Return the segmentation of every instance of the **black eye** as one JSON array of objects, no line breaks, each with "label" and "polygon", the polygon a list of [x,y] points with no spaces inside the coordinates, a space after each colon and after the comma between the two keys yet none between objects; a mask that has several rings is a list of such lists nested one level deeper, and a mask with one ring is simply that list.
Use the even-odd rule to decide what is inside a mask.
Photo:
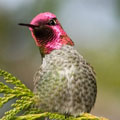
[{"label": "black eye", "polygon": [[48,25],[54,25],[52,26],[56,25],[56,20],[55,19],[51,19],[48,23]]}]

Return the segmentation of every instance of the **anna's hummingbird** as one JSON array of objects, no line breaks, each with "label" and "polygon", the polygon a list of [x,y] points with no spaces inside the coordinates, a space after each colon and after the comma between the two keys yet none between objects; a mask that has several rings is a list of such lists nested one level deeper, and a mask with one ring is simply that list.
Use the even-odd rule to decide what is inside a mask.
[{"label": "anna's hummingbird", "polygon": [[44,12],[46,13],[41,13],[34,17],[30,24],[27,24],[21,23],[18,25],[28,26],[36,43],[40,50],[43,60],[42,59],[42,64],[35,74],[34,77],[34,92],[36,96],[36,106],[41,109],[45,111],[56,112],[64,114],[68,114],[76,116],[80,115],[82,113],[86,112],[90,112],[92,108],[94,105],[96,99],[97,89],[96,83],[95,74],[92,68],[74,47],[74,45],[73,41],[69,38],[59,22],[55,15],[49,12]]}]

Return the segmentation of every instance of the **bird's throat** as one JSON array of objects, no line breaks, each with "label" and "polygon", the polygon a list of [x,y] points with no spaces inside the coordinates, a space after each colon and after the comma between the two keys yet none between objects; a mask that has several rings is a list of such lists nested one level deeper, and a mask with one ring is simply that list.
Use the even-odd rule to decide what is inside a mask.
[{"label": "bird's throat", "polygon": [[49,42],[56,38],[54,31],[50,28],[45,26],[42,26],[33,30],[33,35],[36,41],[37,45],[38,46],[45,45]]},{"label": "bird's throat", "polygon": [[67,35],[64,31],[59,31],[59,33],[58,35],[57,29],[53,29],[49,27],[45,26],[40,26],[42,27],[36,27],[38,28],[34,29],[33,28],[32,35],[35,40],[36,44],[39,48],[40,52],[43,58],[45,55],[46,54],[48,54],[54,50],[60,49],[63,45],[69,45],[73,46],[74,44],[72,41]]}]

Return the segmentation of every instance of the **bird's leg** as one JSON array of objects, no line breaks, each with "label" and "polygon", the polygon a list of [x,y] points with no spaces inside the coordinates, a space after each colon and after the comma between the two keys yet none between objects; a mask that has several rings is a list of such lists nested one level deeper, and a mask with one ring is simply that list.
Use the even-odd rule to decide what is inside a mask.
[{"label": "bird's leg", "polygon": [[65,119],[69,117],[71,115],[68,113],[63,114],[65,115]]}]

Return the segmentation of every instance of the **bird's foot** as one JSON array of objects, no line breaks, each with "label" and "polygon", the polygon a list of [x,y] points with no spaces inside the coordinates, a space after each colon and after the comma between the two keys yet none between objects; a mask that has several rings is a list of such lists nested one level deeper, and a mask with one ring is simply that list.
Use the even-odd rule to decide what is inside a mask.
[{"label": "bird's foot", "polygon": [[70,117],[70,114],[68,113],[63,114],[65,115],[65,119]]}]

